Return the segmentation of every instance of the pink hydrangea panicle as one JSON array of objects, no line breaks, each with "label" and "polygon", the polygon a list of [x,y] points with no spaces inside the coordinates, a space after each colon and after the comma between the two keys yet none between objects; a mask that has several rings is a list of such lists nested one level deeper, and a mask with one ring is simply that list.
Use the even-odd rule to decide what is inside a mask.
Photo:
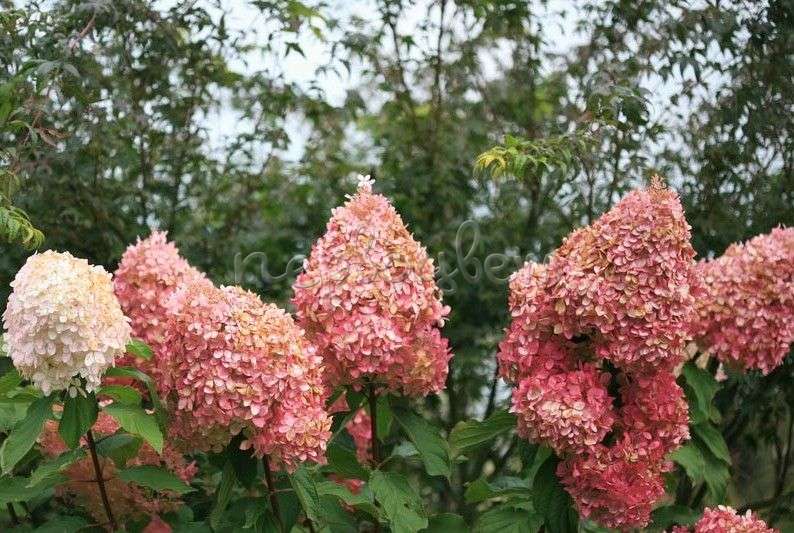
[{"label": "pink hydrangea panicle", "polygon": [[359,410],[354,416],[346,425],[346,429],[352,438],[356,447],[356,454],[359,461],[363,464],[371,463],[372,457],[371,449],[372,443],[371,418],[369,414],[363,410]]},{"label": "pink hydrangea panicle", "polygon": [[582,514],[612,528],[645,527],[654,504],[664,492],[661,474],[669,465],[664,456],[689,438],[686,401],[672,371],[684,359],[689,327],[695,315],[695,295],[699,291],[689,229],[678,196],[655,181],[650,188],[629,193],[615,207],[588,226],[573,232],[545,264],[527,263],[510,280],[509,307],[512,319],[497,353],[501,376],[514,385],[513,412],[517,415],[519,436],[548,445],[564,459],[557,473]]},{"label": "pink hydrangea panicle", "polygon": [[[756,517],[748,510],[744,515],[740,515],[731,507],[721,505],[713,508],[706,508],[701,518],[696,524],[694,528],[694,533],[779,533],[778,530],[770,527],[762,520]],[[689,533],[691,529],[679,526],[671,530],[675,533]]]},{"label": "pink hydrangea panicle", "polygon": [[562,483],[573,499],[580,513],[604,526],[625,531],[638,527],[643,527],[649,523],[651,513],[655,504],[664,494],[663,465],[651,465],[633,450],[628,439],[610,448],[600,445],[587,454],[570,456],[558,465],[557,473]]},{"label": "pink hydrangea panicle", "polygon": [[512,411],[518,416],[518,432],[520,436],[549,446],[559,454],[584,452],[601,441],[611,429],[615,419],[612,407],[612,398],[608,395],[605,385],[610,377],[590,365],[579,370],[555,374],[548,377],[537,375],[530,376],[522,380],[514,391]]},{"label": "pink hydrangea panicle", "polygon": [[288,313],[271,304],[265,304],[254,294],[237,287],[216,288],[208,279],[196,278],[178,288],[166,304],[169,316],[168,334],[164,349],[167,355],[161,359],[161,374],[174,376],[171,382],[162,381],[161,392],[173,412],[172,437],[190,449],[218,449],[228,444],[232,437],[242,431],[245,437],[242,447],[253,449],[256,456],[268,455],[274,464],[290,470],[303,461],[324,462],[331,421],[325,408],[327,393],[322,376],[321,359]]},{"label": "pink hydrangea panicle", "polygon": [[75,258],[71,254],[47,251],[29,257],[11,283],[12,290],[3,317],[7,350],[20,374],[30,380],[47,395],[52,391],[81,388],[84,379],[85,387],[89,392],[99,386],[102,374],[123,354],[130,339],[130,326],[113,291],[111,276],[100,266],[92,266],[84,259]]},{"label": "pink hydrangea panicle", "polygon": [[[148,515],[156,525],[160,515],[177,510],[183,504],[178,494],[168,491],[153,493],[150,489],[118,478],[118,466],[108,457],[100,457],[101,466],[111,507],[117,519],[123,522],[144,520]],[[84,507],[98,523],[106,523],[107,519],[97,483],[93,481],[96,476],[90,457],[86,456],[68,466],[63,472],[67,480],[55,488],[56,496]],[[125,467],[142,466],[161,466],[171,471],[186,483],[190,483],[197,472],[196,464],[188,461],[167,442],[161,456],[147,443],[143,442],[135,456],[127,460]],[[68,450],[58,432],[58,423],[51,420],[46,422],[39,439],[42,452],[46,457],[55,457]],[[119,428],[118,422],[101,410],[92,431],[100,439],[114,434]],[[86,445],[83,438],[82,445]]]},{"label": "pink hydrangea panicle", "polygon": [[766,375],[782,363],[794,339],[794,228],[776,228],[769,234],[758,236],[743,244],[732,244],[721,257],[698,263],[698,273],[703,282],[703,296],[697,300],[698,319],[695,324],[694,336],[699,346],[725,363],[744,369],[757,369]]},{"label": "pink hydrangea panicle", "polygon": [[[162,356],[162,345],[166,338],[167,314],[165,303],[177,287],[194,278],[203,278],[203,274],[191,266],[180,255],[174,243],[168,241],[166,232],[155,231],[148,237],[129,246],[124,253],[114,276],[114,289],[124,312],[131,320],[132,332],[133,336],[146,342],[153,350],[156,358]],[[136,366],[149,373],[156,371],[157,366],[154,361],[143,360],[128,355],[118,364]]]},{"label": "pink hydrangea panicle", "polygon": [[397,212],[385,197],[372,191],[372,180],[361,178],[357,192],[342,206],[334,209],[325,233],[314,245],[293,287],[298,321],[324,358],[330,385],[349,384],[360,386],[367,380],[375,380],[390,390],[418,396],[441,390],[444,385],[451,355],[446,341],[438,331],[450,310],[441,303],[441,293],[435,282],[433,263],[426,251],[411,235]]}]

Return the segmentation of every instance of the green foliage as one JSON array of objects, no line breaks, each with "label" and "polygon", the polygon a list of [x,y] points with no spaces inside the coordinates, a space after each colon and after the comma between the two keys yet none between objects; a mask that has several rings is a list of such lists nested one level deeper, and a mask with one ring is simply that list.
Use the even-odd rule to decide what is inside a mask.
[{"label": "green foliage", "polygon": [[117,421],[122,428],[134,435],[138,435],[151,445],[158,453],[162,453],[163,445],[163,434],[154,416],[149,414],[141,407],[119,403],[112,403],[101,408]]},{"label": "green foliage", "polygon": [[448,444],[442,437],[438,429],[418,415],[402,409],[394,409],[394,416],[400,426],[419,452],[428,474],[432,476],[436,475],[449,477],[451,472],[450,467],[450,454]]},{"label": "green foliage", "polygon": [[178,494],[184,494],[194,490],[171,472],[162,468],[149,465],[141,465],[120,470],[118,473],[119,478],[126,481],[158,491],[169,491]]},{"label": "green foliage", "polygon": [[411,533],[419,531],[428,526],[428,521],[421,503],[416,492],[410,485],[407,479],[402,474],[380,471],[375,471],[371,474],[369,485],[378,503],[382,506],[384,514],[392,529],[396,533]]},{"label": "green foliage", "polygon": [[67,395],[64,401],[64,406],[58,428],[59,434],[68,447],[73,449],[77,447],[82,436],[92,427],[96,420],[98,415],[98,406],[95,394],[90,392],[84,396],[79,392],[74,397]]},{"label": "green foliage", "polygon": [[25,418],[15,425],[0,447],[0,465],[3,475],[9,474],[17,463],[23,458],[34,445],[45,422],[52,417],[52,407],[55,397],[51,395],[34,400],[28,408]]}]

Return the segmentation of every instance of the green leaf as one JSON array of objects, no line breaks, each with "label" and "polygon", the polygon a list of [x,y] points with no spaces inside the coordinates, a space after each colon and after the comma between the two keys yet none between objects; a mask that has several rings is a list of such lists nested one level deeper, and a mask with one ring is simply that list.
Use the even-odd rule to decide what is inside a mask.
[{"label": "green leaf", "polygon": [[467,530],[468,528],[463,518],[459,515],[451,513],[443,513],[432,516],[429,521],[428,527],[421,531],[427,533],[461,533]]},{"label": "green leaf", "polygon": [[289,480],[307,517],[315,523],[322,523],[322,514],[320,508],[320,498],[317,487],[316,482],[313,478],[311,473],[305,466],[301,465],[294,473],[289,476]]},{"label": "green leaf", "polygon": [[123,429],[134,435],[138,435],[148,442],[158,453],[162,453],[163,443],[163,435],[154,417],[139,407],[115,403],[113,403],[102,408],[119,423]]},{"label": "green leaf", "polygon": [[701,453],[695,443],[691,441],[669,454],[669,458],[683,467],[687,475],[694,484],[704,481],[705,462]]},{"label": "green leaf", "polygon": [[533,483],[533,496],[534,507],[542,514],[545,527],[548,533],[577,533],[578,517],[573,509],[572,500],[559,481],[556,474],[558,460],[556,456],[551,456],[542,464],[538,470]]},{"label": "green leaf", "polygon": [[428,523],[418,495],[403,475],[391,472],[373,471],[370,477],[369,487],[376,499],[380,503],[384,513],[391,525],[391,530],[395,533],[413,533],[427,527]]},{"label": "green leaf", "polygon": [[327,496],[334,496],[350,506],[367,513],[375,518],[379,519],[381,515],[373,500],[369,491],[363,491],[358,494],[353,494],[348,488],[343,485],[333,481],[321,481],[316,484],[317,492],[320,497]]},{"label": "green leaf", "polygon": [[428,474],[432,476],[440,475],[448,478],[451,473],[451,466],[450,451],[446,440],[442,438],[440,430],[412,412],[402,409],[393,409],[395,418],[419,452]]},{"label": "green leaf", "polygon": [[105,372],[105,376],[112,377],[120,377],[131,378],[141,382],[145,385],[150,399],[154,408],[157,421],[162,432],[166,432],[168,417],[157,392],[156,386],[153,380],[145,373],[137,369],[130,367],[111,367]]},{"label": "green leaf", "polygon": [[480,478],[469,484],[465,492],[464,496],[466,503],[478,503],[496,497],[516,496],[528,499],[532,498],[531,486],[528,480],[515,477],[505,477],[498,478],[492,483],[488,482],[486,478]]},{"label": "green leaf", "polygon": [[692,427],[694,433],[708,448],[715,457],[729,465],[731,464],[731,459],[730,452],[722,434],[715,426],[709,423],[701,423]]},{"label": "green leaf", "polygon": [[679,525],[689,526],[695,524],[699,517],[699,512],[682,505],[670,505],[655,509],[652,514],[652,525],[650,529],[656,531],[666,531],[672,528],[672,526]]},{"label": "green leaf", "polygon": [[111,458],[118,468],[123,468],[129,460],[137,455],[143,440],[138,436],[127,433],[118,433],[101,439],[96,443],[97,453],[102,456]]},{"label": "green leaf", "polygon": [[515,416],[503,408],[495,412],[485,420],[481,421],[472,420],[459,422],[450,433],[449,440],[450,451],[452,458],[476,449],[489,442],[498,436],[515,428],[516,422]]},{"label": "green leaf", "polygon": [[181,495],[195,490],[170,471],[160,467],[149,465],[142,465],[120,470],[118,474],[119,478],[125,481],[130,482],[158,491],[170,491]]},{"label": "green leaf", "polygon": [[33,533],[53,533],[76,532],[87,530],[89,525],[85,519],[77,516],[55,516],[51,518],[48,518],[47,523],[35,529]]},{"label": "green leaf", "polygon": [[9,474],[15,465],[24,457],[33,446],[37,439],[46,420],[52,417],[52,407],[55,397],[52,395],[35,400],[28,408],[25,418],[18,423],[7,437],[0,448],[0,464],[3,474]]},{"label": "green leaf", "polygon": [[0,396],[4,396],[15,388],[20,384],[22,380],[20,375],[16,369],[12,367],[11,369],[0,377]]},{"label": "green leaf", "polygon": [[141,405],[142,397],[139,391],[131,387],[123,385],[114,385],[101,386],[98,390],[97,393],[108,397],[120,403],[130,405]]},{"label": "green leaf", "polygon": [[84,396],[78,393],[75,397],[67,396],[64,402],[64,407],[58,429],[60,435],[66,445],[70,448],[74,449],[79,445],[81,437],[93,426],[96,421],[98,413],[98,406],[95,394],[93,392]]},{"label": "green leaf", "polygon": [[126,352],[138,358],[146,360],[150,360],[153,356],[153,351],[151,347],[143,341],[138,339],[132,339],[126,346]]},{"label": "green leaf", "polygon": [[221,518],[231,498],[232,492],[236,479],[233,466],[228,460],[224,466],[221,476],[221,481],[217,489],[215,503],[210,513],[209,522],[213,529],[217,531],[221,522]]},{"label": "green leaf", "polygon": [[326,454],[328,462],[327,469],[344,477],[365,480],[369,479],[369,470],[359,463],[355,451],[338,443],[334,442],[328,446]]},{"label": "green leaf", "polygon": [[480,516],[475,524],[474,533],[536,533],[540,528],[543,523],[543,519],[533,511],[515,508],[508,506],[502,506],[491,509]]},{"label": "green leaf", "polygon": [[711,404],[716,393],[719,389],[720,385],[710,373],[697,367],[694,363],[688,362],[683,368],[682,372],[685,378],[685,389],[689,403],[691,420],[692,424],[697,424],[710,420],[711,410]]},{"label": "green leaf", "polygon": [[697,442],[704,460],[705,465],[704,472],[704,480],[708,488],[712,502],[717,503],[724,502],[727,494],[727,488],[731,478],[729,467],[725,462],[713,455],[709,449],[696,438],[694,440]]},{"label": "green leaf", "polygon": [[[24,477],[2,477],[0,480],[0,505],[4,505],[8,503],[17,502],[28,501],[42,494],[42,491],[50,487],[40,486],[28,487],[29,480]],[[51,476],[50,480],[54,479]]]},{"label": "green leaf", "polygon": [[77,448],[65,452],[54,458],[48,461],[41,463],[31,475],[28,481],[27,488],[34,487],[38,485],[46,483],[47,481],[58,477],[61,472],[76,461],[86,456],[85,451],[81,448]]}]

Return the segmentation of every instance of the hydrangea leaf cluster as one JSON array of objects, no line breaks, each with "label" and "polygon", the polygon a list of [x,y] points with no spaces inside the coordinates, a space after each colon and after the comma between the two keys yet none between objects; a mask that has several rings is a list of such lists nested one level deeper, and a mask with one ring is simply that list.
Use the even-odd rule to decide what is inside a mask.
[{"label": "hydrangea leaf cluster", "polygon": [[[178,494],[168,491],[154,493],[149,489],[119,478],[117,465],[108,457],[99,457],[111,508],[121,523],[142,520],[150,515],[154,521],[160,515],[174,511],[183,504]],[[68,466],[63,472],[67,479],[64,483],[57,486],[55,490],[57,496],[76,503],[84,507],[98,523],[103,523],[107,520],[98,485],[95,481],[96,475],[90,457],[86,456]],[[186,483],[190,483],[197,471],[195,463],[189,462],[169,444],[165,445],[161,456],[147,443],[143,442],[135,456],[127,460],[125,467],[149,465],[154,466],[164,466]],[[57,422],[48,420],[39,439],[43,455],[55,458],[69,449],[59,435]],[[119,428],[118,423],[104,412],[100,412],[96,422],[92,430],[98,439],[115,434]]]},{"label": "hydrangea leaf cluster", "polygon": [[412,237],[399,215],[385,197],[374,193],[370,179],[362,177],[357,192],[341,207],[334,209],[325,233],[314,245],[303,271],[294,284],[294,299],[299,323],[324,357],[330,383],[359,386],[368,380],[382,384],[392,391],[418,396],[440,391],[444,385],[451,355],[447,340],[441,336],[439,329],[450,310],[442,304],[440,291],[434,280],[434,267],[424,248]]},{"label": "hydrangea leaf cluster", "polygon": [[[152,347],[155,358],[162,357],[162,345],[166,338],[167,314],[165,303],[176,288],[193,278],[204,278],[203,274],[191,266],[180,255],[174,243],[167,241],[167,233],[155,231],[149,237],[129,246],[123,255],[114,276],[114,288],[125,315],[130,318],[133,336],[142,340]],[[136,366],[150,374],[157,371],[155,361],[142,360],[126,355],[117,364]]]},{"label": "hydrangea leaf cluster", "polygon": [[[740,515],[733,509],[727,506],[720,505],[714,508],[706,508],[701,519],[697,523],[694,528],[694,533],[778,533],[778,530],[771,528],[762,520],[756,517],[748,510],[744,515]],[[690,528],[680,526],[673,528],[672,533],[690,533]]]},{"label": "hydrangea leaf cluster", "polygon": [[776,228],[769,234],[758,236],[743,244],[732,244],[720,258],[699,262],[697,269],[703,285],[703,296],[697,301],[698,319],[695,324],[694,336],[698,345],[725,363],[744,369],[758,369],[766,375],[782,363],[794,339],[794,228]]},{"label": "hydrangea leaf cluster", "polygon": [[591,225],[573,232],[545,264],[528,263],[511,278],[509,300],[512,320],[498,354],[501,376],[514,385],[512,411],[517,415],[519,435],[551,447],[562,459],[557,472],[582,514],[612,528],[640,527],[648,523],[653,504],[664,494],[662,474],[671,467],[664,457],[689,437],[687,408],[682,389],[676,384],[672,369],[684,359],[688,325],[694,315],[694,251],[690,244],[690,229],[676,194],[655,182],[649,189],[632,192]]},{"label": "hydrangea leaf cluster", "polygon": [[327,393],[322,377],[322,360],[288,313],[271,304],[265,304],[255,295],[238,287],[216,287],[206,279],[196,277],[176,289],[164,306],[170,318],[164,348],[168,355],[160,359],[160,392],[172,412],[171,435],[189,449],[219,449],[228,444],[232,437],[242,431],[246,437],[241,447],[252,448],[257,456],[268,455],[272,462],[290,470],[303,461],[324,462],[331,421],[324,407]]},{"label": "hydrangea leaf cluster", "polygon": [[86,391],[95,390],[105,370],[114,364],[114,360],[123,354],[130,339],[130,326],[113,291],[111,276],[100,266],[95,266],[68,253],[48,251],[30,256],[11,284],[13,290],[8,300],[3,319],[8,350],[18,371],[46,394],[56,390],[82,388],[84,382]]}]

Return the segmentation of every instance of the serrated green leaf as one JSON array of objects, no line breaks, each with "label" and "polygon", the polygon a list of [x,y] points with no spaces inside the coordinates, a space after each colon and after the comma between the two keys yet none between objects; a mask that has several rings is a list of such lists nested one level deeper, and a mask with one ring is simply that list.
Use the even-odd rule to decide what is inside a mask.
[{"label": "serrated green leaf", "polygon": [[542,464],[538,470],[533,483],[533,499],[534,507],[543,517],[543,522],[548,533],[577,533],[578,517],[573,508],[573,503],[569,495],[562,486],[556,474],[557,465],[559,461],[556,456],[552,455]]},{"label": "serrated green leaf", "polygon": [[705,463],[699,448],[691,441],[669,454],[669,458],[683,467],[687,475],[693,483],[700,483],[704,480]]},{"label": "serrated green leaf", "polygon": [[365,480],[369,479],[369,469],[359,464],[355,451],[336,442],[329,444],[326,453],[328,464],[327,469],[344,477]]},{"label": "serrated green leaf", "polygon": [[126,433],[118,433],[101,439],[97,441],[96,445],[97,453],[102,456],[111,458],[118,468],[123,468],[129,460],[137,455],[143,440],[139,436]]},{"label": "serrated green leaf", "polygon": [[15,388],[20,384],[22,380],[20,375],[16,369],[12,367],[11,369],[0,377],[0,396],[4,396]]},{"label": "serrated green leaf", "polygon": [[706,446],[716,458],[723,461],[730,466],[731,458],[729,449],[721,432],[712,424],[706,422],[692,426],[693,432]]},{"label": "serrated green leaf", "polygon": [[3,474],[9,474],[15,465],[24,457],[33,446],[37,439],[46,420],[52,417],[52,405],[55,399],[53,395],[37,399],[29,406],[25,417],[16,425],[0,447],[0,464]]},{"label": "serrated green leaf", "polygon": [[521,478],[505,476],[498,478],[491,483],[484,478],[480,478],[470,483],[467,488],[464,494],[465,501],[468,503],[478,503],[492,498],[499,497],[514,496],[528,500],[532,499],[531,487],[529,481]]},{"label": "serrated green leaf", "polygon": [[501,506],[489,510],[481,515],[477,520],[474,527],[474,533],[536,533],[540,528],[543,523],[543,519],[536,513],[523,509],[514,508],[510,506]]},{"label": "serrated green leaf", "polygon": [[373,471],[368,485],[376,499],[380,504],[386,517],[391,525],[391,530],[395,533],[414,533],[426,527],[428,522],[417,493],[410,485],[406,477],[396,473],[380,471]]},{"label": "serrated green leaf", "polygon": [[138,339],[133,339],[127,343],[126,348],[126,352],[138,358],[146,360],[150,360],[154,354],[152,348],[147,344],[143,341]]},{"label": "serrated green leaf", "polygon": [[140,436],[154,448],[158,453],[162,453],[163,443],[163,435],[153,415],[149,414],[140,407],[114,403],[103,407],[103,410],[116,420],[120,424],[123,429],[132,434]]},{"label": "serrated green leaf", "polygon": [[317,489],[317,484],[311,473],[303,464],[294,473],[289,476],[290,483],[294,490],[307,517],[315,523],[318,524],[322,523],[322,514],[320,508],[320,496]]},{"label": "serrated green leaf", "polygon": [[147,374],[137,369],[130,367],[111,367],[105,372],[105,376],[110,377],[120,377],[131,378],[141,382],[145,385],[148,394],[154,408],[156,418],[162,432],[166,431],[168,419],[166,412],[159,397],[155,383]]},{"label": "serrated green leaf", "polygon": [[451,463],[449,446],[446,441],[441,435],[440,429],[413,413],[403,409],[393,409],[395,419],[412,442],[416,447],[425,466],[427,473],[432,476],[442,476],[449,477],[451,473]]},{"label": "serrated green leaf", "polygon": [[685,379],[685,389],[690,409],[691,422],[694,424],[705,422],[710,419],[711,411],[711,404],[716,393],[719,389],[720,385],[710,373],[697,367],[694,363],[689,362],[682,368],[682,373]]},{"label": "serrated green leaf", "polygon": [[120,403],[128,405],[141,405],[142,400],[142,396],[139,391],[131,387],[123,385],[114,385],[106,385],[102,386],[98,389],[97,394],[106,396]]},{"label": "serrated green leaf", "polygon": [[151,465],[141,465],[120,470],[118,473],[119,478],[125,481],[130,482],[158,491],[170,491],[181,495],[195,490],[170,471],[163,468]]},{"label": "serrated green leaf", "polygon": [[676,525],[691,526],[699,519],[699,512],[682,505],[671,505],[656,508],[652,514],[652,524],[650,528],[653,531],[666,531]]},{"label": "serrated green leaf", "polygon": [[236,477],[231,462],[227,461],[224,466],[221,476],[221,481],[216,492],[216,497],[209,519],[210,524],[215,531],[219,528],[222,515],[228,504],[232,494],[232,490],[236,481]]},{"label": "serrated green leaf", "polygon": [[62,471],[75,462],[86,456],[85,451],[81,448],[75,448],[77,449],[69,450],[50,460],[42,463],[32,473],[28,481],[27,487],[30,488],[45,483],[49,480],[54,478],[59,475]]},{"label": "serrated green leaf", "polygon": [[461,533],[467,530],[468,528],[462,516],[451,513],[441,513],[430,517],[428,527],[422,530],[423,533]]},{"label": "serrated green leaf", "polygon": [[516,422],[515,416],[503,408],[495,412],[485,420],[481,421],[472,420],[459,422],[451,431],[449,437],[450,452],[453,458],[478,448],[494,439],[498,436],[515,428]]},{"label": "serrated green leaf", "polygon": [[64,407],[58,428],[59,434],[68,447],[74,449],[79,445],[81,437],[93,426],[96,421],[98,413],[98,404],[94,393],[89,393],[85,396],[78,394],[75,397],[67,396],[64,402]]}]

